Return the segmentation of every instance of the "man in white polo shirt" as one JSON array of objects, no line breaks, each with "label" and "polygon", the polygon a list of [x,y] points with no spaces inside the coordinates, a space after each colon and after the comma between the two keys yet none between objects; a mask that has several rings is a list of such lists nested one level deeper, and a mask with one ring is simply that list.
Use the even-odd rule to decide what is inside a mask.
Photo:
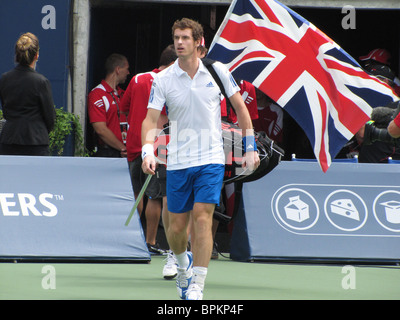
[{"label": "man in white polo shirt", "polygon": [[[169,227],[167,231],[167,240],[178,261],[178,273],[176,281],[179,296],[183,299],[202,299],[205,279],[212,249],[212,219],[215,205],[219,203],[224,174],[224,154],[221,129],[220,90],[217,84],[197,55],[197,49],[203,36],[203,30],[200,24],[185,17],[175,22],[172,28],[172,32],[175,48],[178,58],[172,66],[155,75],[150,96],[147,115],[142,125],[142,170],[148,174],[153,174],[156,164],[153,151],[153,144],[159,115],[164,105],[167,105],[167,112],[170,123],[170,141],[168,146],[167,179],[167,192],[169,219]],[[217,61],[214,65],[237,116],[239,125],[243,132],[245,146],[244,165],[254,171],[260,162],[255,145],[252,124],[248,111],[240,94],[238,86],[225,66]],[[187,252],[187,238],[186,227],[189,220],[188,215],[192,212],[196,237],[192,247],[192,252]]]}]

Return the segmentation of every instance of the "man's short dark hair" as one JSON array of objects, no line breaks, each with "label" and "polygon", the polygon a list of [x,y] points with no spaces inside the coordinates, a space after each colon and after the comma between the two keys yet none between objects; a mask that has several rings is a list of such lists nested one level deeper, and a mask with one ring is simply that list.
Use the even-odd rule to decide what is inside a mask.
[{"label": "man's short dark hair", "polygon": [[190,29],[192,30],[192,34],[194,41],[201,41],[204,32],[203,29],[202,25],[196,21],[188,18],[183,18],[180,20],[175,21],[175,22],[172,27],[172,36],[174,40],[174,33],[176,29],[182,29],[182,30],[186,29]]}]

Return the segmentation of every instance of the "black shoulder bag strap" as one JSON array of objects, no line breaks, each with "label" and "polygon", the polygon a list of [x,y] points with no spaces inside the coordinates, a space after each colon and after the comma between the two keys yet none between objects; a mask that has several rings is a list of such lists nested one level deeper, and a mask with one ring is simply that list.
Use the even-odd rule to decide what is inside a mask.
[{"label": "black shoulder bag strap", "polygon": [[220,79],[212,65],[216,61],[208,58],[203,58],[202,61],[214,79],[217,83],[221,91],[221,92],[228,101],[228,98],[226,94],[226,92],[221,80]]},{"label": "black shoulder bag strap", "polygon": [[227,115],[226,119],[222,119],[226,122],[229,115],[232,108],[232,107],[228,98],[224,87],[221,80],[215,70],[213,66],[214,60],[207,58],[203,58],[201,59],[204,65],[208,70],[218,85],[220,89],[222,94],[224,95],[226,102],[227,111]]}]

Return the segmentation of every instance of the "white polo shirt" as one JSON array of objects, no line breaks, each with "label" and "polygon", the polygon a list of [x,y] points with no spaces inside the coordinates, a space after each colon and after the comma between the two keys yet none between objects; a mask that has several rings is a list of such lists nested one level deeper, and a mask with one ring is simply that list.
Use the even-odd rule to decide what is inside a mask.
[{"label": "white polo shirt", "polygon": [[[161,111],[166,103],[170,127],[170,141],[168,147],[168,157],[167,170],[174,170],[209,164],[225,164],[221,127],[221,109],[220,104],[221,92],[217,84],[199,58],[199,68],[193,79],[179,67],[178,60],[170,67],[162,71],[155,76],[152,86],[148,108],[153,108]],[[240,90],[227,68],[221,63],[215,61],[214,66],[222,82],[229,97]]]}]

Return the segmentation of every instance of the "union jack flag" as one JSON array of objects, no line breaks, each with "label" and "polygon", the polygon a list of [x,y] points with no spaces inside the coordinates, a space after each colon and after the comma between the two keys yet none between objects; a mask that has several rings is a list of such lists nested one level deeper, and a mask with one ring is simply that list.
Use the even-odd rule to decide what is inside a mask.
[{"label": "union jack flag", "polygon": [[226,64],[235,78],[248,81],[261,90],[289,113],[304,130],[313,147],[314,153],[323,171],[326,172],[334,158],[340,150],[370,118],[372,108],[384,105],[398,99],[389,86],[364,72],[355,60],[315,26],[287,7],[275,0],[234,0],[211,45],[208,57]]}]

